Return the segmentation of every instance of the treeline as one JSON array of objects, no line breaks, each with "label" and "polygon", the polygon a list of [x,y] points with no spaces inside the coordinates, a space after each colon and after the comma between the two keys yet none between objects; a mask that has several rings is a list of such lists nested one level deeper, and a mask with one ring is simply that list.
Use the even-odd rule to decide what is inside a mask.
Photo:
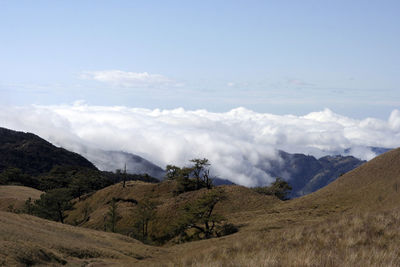
[{"label": "treeline", "polygon": [[48,172],[35,176],[24,173],[21,169],[13,167],[6,168],[3,172],[0,173],[0,185],[20,185],[34,188],[46,192],[54,189],[65,188],[70,189],[72,197],[80,197],[85,194],[95,191],[124,180],[138,180],[155,183],[159,182],[159,180],[146,174],[139,174],[117,173],[101,171],[94,169],[75,166],[55,166]]},{"label": "treeline", "polygon": [[10,211],[26,213],[50,220],[58,221],[64,223],[67,211],[73,208],[72,200],[76,198],[80,200],[82,196],[87,195],[101,189],[121,181],[138,180],[149,182],[160,182],[156,179],[146,174],[141,175],[116,172],[116,173],[100,171],[88,168],[73,166],[55,166],[49,172],[37,176],[33,176],[25,173],[19,168],[8,168],[0,173],[0,185],[18,185],[31,187],[46,192],[37,200],[33,201],[30,199],[27,200],[23,209],[18,211],[10,207]]}]

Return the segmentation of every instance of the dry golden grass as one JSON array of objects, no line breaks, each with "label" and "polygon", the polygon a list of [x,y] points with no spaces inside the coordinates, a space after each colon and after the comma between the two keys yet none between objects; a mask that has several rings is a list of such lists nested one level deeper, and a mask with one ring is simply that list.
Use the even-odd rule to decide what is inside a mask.
[{"label": "dry golden grass", "polygon": [[4,185],[0,187],[0,210],[5,211],[9,210],[10,205],[15,209],[22,209],[26,200],[30,197],[33,201],[40,198],[40,196],[43,192],[33,188],[22,186]]},{"label": "dry golden grass", "polygon": [[[81,226],[100,230],[104,230],[104,219],[109,207],[109,203],[113,198],[124,199],[133,199],[137,201],[142,201],[144,197],[149,197],[158,203],[157,210],[157,220],[151,223],[150,230],[153,234],[160,236],[169,231],[169,226],[172,226],[179,216],[180,209],[187,203],[194,200],[207,191],[206,189],[184,193],[177,196],[173,194],[176,184],[172,181],[168,181],[158,184],[153,184],[137,181],[132,181],[127,183],[127,187],[123,188],[121,183],[100,190],[83,200],[75,202],[74,209],[69,212],[66,221],[71,224],[77,224]],[[282,202],[274,197],[259,194],[248,188],[241,186],[222,186],[228,198],[216,206],[216,212],[225,216],[229,221],[240,225],[245,224],[254,218],[254,212],[263,213],[273,205]],[[133,229],[136,205],[129,202],[118,201],[118,209],[122,218],[117,224],[117,232],[126,234]],[[90,210],[90,219],[86,222],[80,224],[83,220],[84,209]]]},{"label": "dry golden grass", "polygon": [[[170,244],[163,247],[148,246],[125,236],[64,225],[29,216],[0,212],[0,260],[0,265],[13,265],[32,259],[36,262],[59,265],[66,261],[70,264],[136,265],[153,266],[400,266],[400,211],[397,206],[400,201],[400,148],[387,153],[340,177],[337,181],[314,193],[298,199],[282,202],[272,197],[259,195],[251,190],[240,186],[224,186],[229,197],[215,209],[241,228],[239,232],[228,236],[176,245]],[[107,202],[114,197],[124,199],[132,198],[139,201],[148,195],[159,202],[159,221],[152,226],[161,228],[175,219],[180,206],[198,197],[203,191],[188,192],[177,197],[172,194],[174,187],[173,181],[157,185],[131,181],[125,189],[119,184],[101,190],[75,205],[76,209],[70,213],[69,219],[71,223],[81,220],[83,209],[90,207],[90,219],[83,227],[103,229],[103,216],[107,210]],[[121,201],[120,211],[124,217],[117,225],[121,232],[128,231],[134,220],[132,211],[135,205]]]},{"label": "dry golden grass", "polygon": [[344,215],[327,219],[319,223],[282,229],[267,229],[262,232],[255,232],[247,236],[232,242],[232,244],[222,247],[215,245],[210,247],[202,253],[188,253],[183,257],[174,261],[171,265],[190,266],[400,266],[400,211],[396,210],[391,212],[387,212],[352,215]]},{"label": "dry golden grass", "polygon": [[104,264],[108,265],[113,264],[130,266],[139,264],[145,259],[151,263],[154,256],[159,260],[166,252],[161,248],[147,246],[138,241],[122,235],[102,232],[83,228],[75,227],[41,219],[33,216],[10,213],[11,212],[0,212],[0,266],[23,266],[35,264],[46,264],[61,265],[66,263],[77,266],[92,264]]}]

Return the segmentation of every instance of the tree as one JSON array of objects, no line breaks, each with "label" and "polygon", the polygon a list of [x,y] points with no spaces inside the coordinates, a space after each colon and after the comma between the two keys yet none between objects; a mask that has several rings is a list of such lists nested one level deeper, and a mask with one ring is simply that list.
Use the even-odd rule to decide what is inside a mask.
[{"label": "tree", "polygon": [[195,236],[199,238],[209,238],[216,235],[216,225],[221,222],[225,220],[225,218],[219,214],[215,214],[214,209],[217,203],[225,199],[226,199],[225,192],[221,189],[213,189],[208,191],[194,202],[192,203],[188,203],[184,208],[184,213],[182,217],[181,226],[180,226],[182,234],[186,234],[187,229],[195,229]]},{"label": "tree", "polygon": [[32,202],[32,198],[30,197],[25,201],[24,205],[23,212],[28,214],[31,215],[34,213],[34,204]]},{"label": "tree", "polygon": [[210,164],[208,159],[193,159],[189,161],[193,164],[189,166],[181,168],[173,165],[166,165],[166,173],[165,177],[169,180],[173,180],[177,181],[177,188],[176,193],[178,194],[189,191],[198,190],[204,188],[211,189],[213,186],[213,180],[210,175]]},{"label": "tree", "polygon": [[21,169],[12,167],[9,167],[1,172],[0,175],[0,184],[12,184],[23,185],[31,187],[37,187],[38,183],[39,182],[29,175],[23,173]]},{"label": "tree", "polygon": [[196,189],[199,189],[205,187],[208,189],[211,189],[213,184],[212,183],[212,179],[210,176],[210,167],[209,169],[210,164],[208,160],[209,159],[204,158],[202,159],[195,159],[189,160],[194,164],[192,168],[193,170],[193,175],[196,181]]},{"label": "tree", "polygon": [[119,214],[118,211],[118,206],[117,201],[114,197],[109,203],[109,209],[106,215],[106,222],[105,229],[109,228],[112,231],[110,232],[115,232],[116,230],[116,225],[118,221],[122,218]]},{"label": "tree", "polygon": [[178,167],[174,165],[168,165],[166,166],[166,170],[165,179],[168,180],[173,180],[177,178],[181,171],[181,168]]},{"label": "tree", "polygon": [[138,233],[139,239],[143,241],[143,242],[147,240],[149,231],[148,230],[149,223],[154,219],[156,215],[157,203],[151,200],[147,197],[146,196],[143,200],[138,203],[137,208],[134,215],[135,215],[136,220],[134,225],[137,233]]},{"label": "tree", "polygon": [[68,216],[64,213],[68,210],[72,209],[72,205],[71,201],[72,197],[70,189],[64,188],[59,188],[51,190],[46,193],[42,194],[39,199],[35,201],[34,212],[37,216],[48,219],[64,223],[64,219]]},{"label": "tree", "polygon": [[123,188],[127,187],[126,186],[126,177],[127,179],[126,175],[127,177],[126,173],[127,175],[126,166],[126,162],[124,166],[124,171],[122,175],[123,179]]},{"label": "tree", "polygon": [[277,177],[275,181],[269,186],[262,187],[258,187],[254,188],[255,191],[262,194],[269,195],[274,195],[280,199],[283,200],[288,200],[287,196],[290,192],[292,189],[288,182],[287,182],[281,178]]}]

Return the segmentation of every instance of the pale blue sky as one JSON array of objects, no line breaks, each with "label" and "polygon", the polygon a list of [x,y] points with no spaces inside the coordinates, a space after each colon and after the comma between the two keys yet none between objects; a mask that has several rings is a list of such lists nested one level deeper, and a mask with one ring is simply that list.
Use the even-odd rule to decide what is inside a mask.
[{"label": "pale blue sky", "polygon": [[204,109],[212,111],[225,111],[240,106],[260,112],[301,115],[328,107],[338,113],[356,118],[372,117],[387,118],[392,110],[400,107],[400,1],[321,1],[152,1],[0,1],[0,105],[55,104],[70,103],[76,100],[83,100],[92,105],[125,105],[130,107]]}]

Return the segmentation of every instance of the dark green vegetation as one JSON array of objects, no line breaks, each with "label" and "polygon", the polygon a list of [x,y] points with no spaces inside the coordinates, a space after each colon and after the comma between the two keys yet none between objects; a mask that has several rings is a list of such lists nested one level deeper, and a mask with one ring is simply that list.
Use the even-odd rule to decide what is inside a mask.
[{"label": "dark green vegetation", "polygon": [[0,185],[19,185],[31,187],[46,192],[41,198],[32,203],[33,207],[28,206],[28,214],[34,214],[41,217],[58,221],[63,222],[66,216],[64,212],[72,207],[71,201],[74,197],[79,199],[84,195],[90,193],[118,182],[122,180],[140,180],[150,182],[158,182],[158,180],[146,174],[135,174],[104,172],[100,171],[91,163],[80,155],[61,148],[56,147],[48,142],[33,134],[14,131],[3,128],[0,128]]},{"label": "dark green vegetation", "polygon": [[[187,203],[184,207],[184,211],[185,211],[180,219],[180,228],[181,240],[196,240],[205,238],[206,239],[213,237],[234,233],[235,231],[230,232],[222,231],[218,231],[218,228],[227,230],[226,223],[222,226],[219,224],[227,219],[221,215],[214,212],[216,204],[226,199],[225,193],[220,187],[207,192],[194,201]],[[192,228],[194,231],[193,235],[188,235],[188,233]],[[230,224],[232,228],[237,230],[233,224]]]},{"label": "dark green vegetation", "polygon": [[33,134],[14,131],[3,128],[0,128],[0,172],[2,172],[8,168],[15,168],[20,169],[22,173],[32,176],[37,176],[50,171],[55,166],[73,166],[86,169],[97,170],[93,164],[78,154],[56,147],[43,139]]},{"label": "dark green vegetation", "polygon": [[141,180],[151,182],[158,182],[158,180],[147,175],[140,175],[128,174],[124,176],[110,172],[101,172],[90,162],[78,154],[69,151],[55,146],[35,135],[30,133],[26,133],[0,128],[0,184],[11,184],[27,186],[46,191],[58,188],[71,188],[73,197],[79,197],[83,194],[96,190],[120,181],[123,179],[130,180]]},{"label": "dark green vegetation", "polygon": [[191,159],[191,165],[187,167],[179,167],[171,165],[166,165],[166,173],[165,178],[168,180],[173,180],[177,181],[177,188],[175,192],[176,194],[180,194],[185,192],[197,190],[204,188],[211,189],[213,186],[213,179],[210,175],[210,164],[208,159]]},{"label": "dark green vegetation", "polygon": [[254,190],[259,193],[262,194],[269,195],[273,195],[280,199],[281,200],[287,200],[289,195],[292,188],[289,184],[289,183],[278,177],[271,185],[263,187],[255,187]]}]

